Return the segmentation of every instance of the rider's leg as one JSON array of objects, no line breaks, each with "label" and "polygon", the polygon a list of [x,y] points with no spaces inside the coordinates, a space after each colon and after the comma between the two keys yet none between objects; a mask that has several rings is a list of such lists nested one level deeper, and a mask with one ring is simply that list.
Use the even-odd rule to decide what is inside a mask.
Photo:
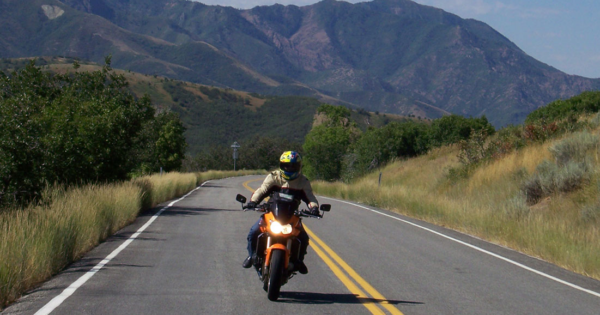
[{"label": "rider's leg", "polygon": [[309,272],[306,266],[303,261],[306,253],[309,242],[309,238],[307,233],[306,232],[302,226],[300,229],[300,233],[297,238],[301,241],[301,245],[299,249],[299,260],[296,264],[296,270],[298,270],[301,274],[305,274]]},{"label": "rider's leg", "polygon": [[256,247],[257,241],[257,239],[260,233],[260,228],[259,230],[261,219],[262,221],[262,216],[250,229],[247,238],[247,245],[248,257],[244,260],[243,265],[244,268],[250,268],[253,262],[252,259],[253,253]]},{"label": "rider's leg", "polygon": [[260,232],[259,227],[260,221],[263,219],[259,219],[250,229],[247,238],[248,243],[247,244],[247,248],[249,256],[252,256],[253,253],[256,248],[257,239]]},{"label": "rider's leg", "polygon": [[299,260],[302,261],[304,260],[304,257],[307,251],[307,248],[309,244],[309,237],[304,228],[301,228],[301,230],[298,236],[298,240],[299,239],[301,243],[299,255]]}]

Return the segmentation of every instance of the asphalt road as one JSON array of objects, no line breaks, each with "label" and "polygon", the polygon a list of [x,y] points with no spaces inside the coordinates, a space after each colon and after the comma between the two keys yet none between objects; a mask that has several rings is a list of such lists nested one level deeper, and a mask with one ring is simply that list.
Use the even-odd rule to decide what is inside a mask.
[{"label": "asphalt road", "polygon": [[209,182],[156,216],[161,207],[144,215],[64,271],[5,310],[3,314],[93,314],[408,314],[600,314],[600,282],[567,271],[550,264],[462,234],[388,212],[320,197],[320,203],[332,203],[332,210],[322,220],[304,219],[312,240],[305,262],[310,270],[308,275],[298,275],[282,288],[280,302],[269,302],[253,269],[242,269],[241,264],[246,256],[246,236],[249,228],[258,219],[259,213],[241,211],[240,204],[235,201],[235,195],[241,193],[249,197],[251,192],[242,184],[257,188],[262,177],[250,176]]}]

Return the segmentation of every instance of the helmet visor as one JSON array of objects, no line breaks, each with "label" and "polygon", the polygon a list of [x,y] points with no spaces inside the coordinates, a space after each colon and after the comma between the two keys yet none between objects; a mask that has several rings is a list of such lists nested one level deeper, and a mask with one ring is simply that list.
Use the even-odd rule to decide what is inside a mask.
[{"label": "helmet visor", "polygon": [[282,170],[289,173],[296,173],[300,171],[300,163],[280,163],[280,166],[281,170]]}]

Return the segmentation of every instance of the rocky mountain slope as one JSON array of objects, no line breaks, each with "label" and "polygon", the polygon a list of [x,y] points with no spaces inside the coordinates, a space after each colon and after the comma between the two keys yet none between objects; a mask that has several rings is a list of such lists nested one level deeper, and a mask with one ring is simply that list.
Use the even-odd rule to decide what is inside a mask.
[{"label": "rocky mountain slope", "polygon": [[[503,36],[484,23],[459,17],[435,8],[420,5],[408,0],[381,0],[352,4],[341,1],[327,0],[305,7],[274,5],[244,10],[180,0],[32,0],[26,4],[12,0],[0,0],[0,41],[6,48],[0,52],[0,57],[14,57],[44,55],[70,55],[99,62],[105,54],[112,53],[115,67],[207,84],[266,94],[314,96],[331,103],[347,102],[369,110],[434,118],[447,113],[476,116],[484,114],[497,126],[522,122],[527,113],[558,98],[566,98],[587,90],[600,89],[600,80],[567,75],[532,58]],[[42,6],[52,6],[50,12]]]}]

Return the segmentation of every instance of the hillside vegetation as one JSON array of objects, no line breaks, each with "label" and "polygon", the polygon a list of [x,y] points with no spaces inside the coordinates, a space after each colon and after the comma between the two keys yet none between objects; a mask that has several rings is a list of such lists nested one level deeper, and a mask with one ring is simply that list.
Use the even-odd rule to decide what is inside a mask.
[{"label": "hillside vegetation", "polygon": [[[359,202],[393,211],[457,230],[540,258],[585,275],[600,279],[600,113],[600,92],[581,94],[571,99],[554,102],[536,111],[529,116],[526,124],[503,129],[490,136],[483,131],[473,132],[466,140],[432,149],[416,157],[398,157],[383,167],[347,183],[318,181],[313,183],[314,190],[320,194]],[[383,176],[379,187],[379,171]]]},{"label": "hillside vegetation", "polygon": [[[166,171],[179,169],[185,152],[186,144],[183,134],[184,128],[176,115],[166,112],[156,114],[148,97],[135,98],[127,89],[128,83],[123,75],[114,72],[110,67],[110,58],[106,57],[106,65],[94,71],[82,71],[65,74],[55,74],[43,71],[31,61],[23,68],[6,73],[0,72],[0,206],[8,203],[25,204],[38,197],[47,184],[76,184],[98,182],[106,183],[127,179],[133,174],[157,171],[161,167]],[[81,67],[76,61],[71,67],[75,69]]]},{"label": "hillside vegetation", "polygon": [[[230,145],[235,141],[243,145],[252,143],[256,136],[273,139],[280,138],[299,147],[312,126],[314,116],[317,109],[322,103],[317,99],[298,96],[266,96],[258,94],[175,80],[155,75],[148,75],[126,70],[112,69],[115,74],[122,76],[128,84],[127,89],[138,98],[148,97],[157,112],[177,112],[185,130],[185,137],[188,144],[187,153],[193,156],[210,151],[227,150],[227,156],[231,155]],[[68,73],[101,71],[102,67],[95,63],[60,57],[43,57],[35,59],[36,65],[45,71],[63,75]],[[360,109],[352,109],[352,118],[358,123],[358,127],[365,131],[369,127],[379,127],[395,121],[405,121],[412,118],[396,115],[373,113]],[[25,68],[32,58],[21,59],[0,59],[0,71],[8,72]],[[76,60],[80,66],[76,71],[72,66]],[[253,166],[241,166],[252,170]],[[216,169],[206,166],[201,169]]]}]

